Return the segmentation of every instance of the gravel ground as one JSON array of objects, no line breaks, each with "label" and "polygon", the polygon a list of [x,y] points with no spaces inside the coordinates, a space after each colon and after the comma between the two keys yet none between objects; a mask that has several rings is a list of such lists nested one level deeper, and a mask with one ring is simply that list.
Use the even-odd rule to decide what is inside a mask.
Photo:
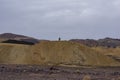
[{"label": "gravel ground", "polygon": [[63,67],[47,66],[41,66],[33,65],[35,66],[27,65],[0,65],[0,80],[84,80],[85,76],[89,76],[91,80],[120,80],[120,67],[115,67],[109,68],[111,67],[107,68],[108,67],[102,68],[79,68],[67,67]]}]

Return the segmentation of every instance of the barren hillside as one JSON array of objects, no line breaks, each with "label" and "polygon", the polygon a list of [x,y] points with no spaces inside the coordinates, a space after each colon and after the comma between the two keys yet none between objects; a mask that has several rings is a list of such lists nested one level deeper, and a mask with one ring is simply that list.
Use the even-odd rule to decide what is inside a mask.
[{"label": "barren hillside", "polygon": [[14,44],[10,44],[0,43],[0,63],[5,64],[28,64],[30,59],[29,55],[30,56],[31,47],[26,45]]},{"label": "barren hillside", "polygon": [[119,66],[119,62],[116,61],[111,58],[110,58],[91,49],[90,48],[80,44],[68,41],[43,41],[35,45],[30,46],[30,45],[12,44],[10,44],[0,43],[0,63],[5,64],[3,63],[16,64],[30,64],[47,65],[69,65],[74,66],[72,65],[79,66]]},{"label": "barren hillside", "polygon": [[91,47],[92,49],[97,51],[100,52],[100,53],[110,57],[120,62],[120,47],[115,48],[111,48],[101,47]]}]

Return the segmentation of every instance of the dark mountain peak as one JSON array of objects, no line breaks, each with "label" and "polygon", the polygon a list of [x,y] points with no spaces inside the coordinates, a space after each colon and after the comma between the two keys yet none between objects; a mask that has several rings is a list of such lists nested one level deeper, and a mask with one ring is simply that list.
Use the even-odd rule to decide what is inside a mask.
[{"label": "dark mountain peak", "polygon": [[39,40],[34,38],[22,35],[10,33],[2,33],[4,34],[0,34],[0,39],[2,39],[2,41],[11,40],[15,40],[28,42],[37,43],[39,42]]},{"label": "dark mountain peak", "polygon": [[2,33],[4,34],[0,34],[0,38],[11,38],[9,39],[18,38],[29,38],[27,36],[21,35],[10,33]]}]

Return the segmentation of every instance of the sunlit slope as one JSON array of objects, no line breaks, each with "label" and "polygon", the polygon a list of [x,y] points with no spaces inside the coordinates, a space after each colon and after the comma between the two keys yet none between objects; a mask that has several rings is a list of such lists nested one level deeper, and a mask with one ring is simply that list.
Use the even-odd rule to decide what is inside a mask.
[{"label": "sunlit slope", "polygon": [[28,45],[14,44],[10,44],[0,43],[0,63],[3,64],[29,64],[46,65],[71,65],[82,66],[80,65],[89,66],[119,66],[119,62],[116,61],[111,58],[99,53],[98,52],[91,49],[87,47],[74,42],[66,41],[41,41],[41,42],[35,45],[30,46]]},{"label": "sunlit slope", "polygon": [[100,54],[93,50],[85,46],[81,45],[77,43],[65,41],[50,41],[52,42],[48,41],[50,42],[42,42],[38,44],[35,45],[33,49],[34,49],[35,52],[33,52],[33,56],[31,57],[35,57],[32,59],[34,59],[34,63],[39,64],[39,63],[46,64],[59,64],[74,65],[85,65],[100,66],[114,66],[119,65],[119,63],[112,59],[104,55]]},{"label": "sunlit slope", "polygon": [[97,51],[100,52],[100,53],[110,57],[120,62],[120,47],[115,48],[111,48],[99,47],[92,47],[92,49]]},{"label": "sunlit slope", "polygon": [[115,48],[111,48],[101,47],[92,47],[92,49],[97,51],[105,55],[110,55],[119,56],[120,58],[120,47]]},{"label": "sunlit slope", "polygon": [[32,61],[28,61],[30,60],[30,55],[29,55],[31,51],[31,47],[26,45],[14,44],[8,44],[0,43],[0,63],[8,64],[6,63],[13,64],[27,64],[31,62]]}]

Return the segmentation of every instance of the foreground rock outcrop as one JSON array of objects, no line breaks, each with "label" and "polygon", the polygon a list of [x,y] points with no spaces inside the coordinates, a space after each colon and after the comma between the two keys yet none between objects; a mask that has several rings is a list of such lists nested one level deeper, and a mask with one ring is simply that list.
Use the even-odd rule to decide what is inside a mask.
[{"label": "foreground rock outcrop", "polygon": [[73,67],[56,66],[52,67],[54,66],[46,66],[32,65],[34,66],[30,65],[10,65],[12,64],[6,65],[1,65],[0,63],[0,80],[120,80],[120,67],[108,67],[86,68],[81,68],[77,67],[73,68]]}]

